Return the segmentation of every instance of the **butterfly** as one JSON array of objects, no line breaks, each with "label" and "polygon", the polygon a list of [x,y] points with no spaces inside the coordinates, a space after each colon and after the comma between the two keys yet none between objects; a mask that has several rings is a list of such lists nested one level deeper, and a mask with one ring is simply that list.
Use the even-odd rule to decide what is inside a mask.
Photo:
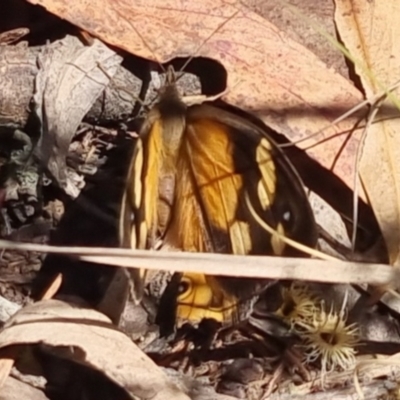
[{"label": "butterfly", "polygon": [[[314,216],[300,178],[289,160],[268,134],[266,125],[254,123],[243,111],[236,113],[234,109],[215,102],[187,105],[178,92],[174,70],[171,66],[167,72],[165,85],[160,92],[159,100],[149,111],[141,127],[131,160],[121,209],[120,228],[120,241],[122,246],[140,249],[172,249],[193,252],[205,252],[248,255],[275,255],[298,256],[300,252],[286,244],[280,234],[307,245],[313,247],[317,239]],[[241,300],[250,301],[254,295],[266,282],[254,279],[248,280],[186,273],[174,275],[163,301],[172,301],[175,316],[193,321],[210,318],[220,321],[237,321]],[[132,270],[134,296],[138,302],[142,297],[145,272]],[[269,226],[279,234],[270,234],[255,219],[254,212]],[[250,200],[252,207],[247,206],[246,198]]]}]

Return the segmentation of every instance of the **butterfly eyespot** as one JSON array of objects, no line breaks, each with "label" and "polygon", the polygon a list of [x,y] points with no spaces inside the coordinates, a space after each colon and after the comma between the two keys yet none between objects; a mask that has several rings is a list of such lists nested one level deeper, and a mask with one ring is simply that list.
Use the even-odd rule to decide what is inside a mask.
[{"label": "butterfly eyespot", "polygon": [[291,215],[290,211],[285,211],[287,212],[284,212],[283,216],[283,220],[286,222],[289,222],[291,219]]},{"label": "butterfly eyespot", "polygon": [[181,281],[178,287],[178,295],[181,295],[189,291],[191,286],[190,282],[188,281]]}]

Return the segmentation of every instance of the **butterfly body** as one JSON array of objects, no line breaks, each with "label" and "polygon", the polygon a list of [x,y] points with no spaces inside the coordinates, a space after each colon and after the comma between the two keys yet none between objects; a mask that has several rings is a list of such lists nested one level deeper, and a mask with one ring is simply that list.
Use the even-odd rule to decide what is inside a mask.
[{"label": "butterfly body", "polygon": [[[132,160],[127,182],[127,190],[124,200],[121,230],[121,240],[124,245],[142,249],[171,248],[184,251],[225,253],[230,254],[257,254],[298,255],[297,251],[286,245],[278,235],[271,235],[255,219],[252,211],[245,202],[249,198],[255,211],[270,227],[282,234],[311,246],[315,245],[316,233],[313,215],[300,180],[290,163],[274,142],[268,137],[265,131],[248,120],[222,108],[206,103],[186,106],[175,87],[173,75],[169,75],[159,101],[150,111],[142,127]],[[238,298],[250,298],[263,283],[258,280],[244,281],[240,279],[212,277],[199,278],[196,274],[184,274],[181,281],[190,280],[198,283],[198,292],[193,284],[191,288],[192,297],[188,296],[188,291],[178,294],[178,311],[191,319],[186,306],[197,304],[200,309],[208,308],[226,310],[227,304],[233,305]],[[204,289],[207,282],[212,289],[208,291]]]}]

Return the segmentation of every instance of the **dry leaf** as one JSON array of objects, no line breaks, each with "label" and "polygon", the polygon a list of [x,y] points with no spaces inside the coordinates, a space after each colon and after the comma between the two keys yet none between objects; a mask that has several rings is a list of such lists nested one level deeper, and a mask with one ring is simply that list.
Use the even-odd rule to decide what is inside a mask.
[{"label": "dry leaf", "polygon": [[92,46],[84,46],[76,37],[68,36],[45,49],[44,53],[39,56],[39,63],[42,67],[36,77],[34,100],[37,114],[42,124],[42,135],[38,149],[40,158],[45,164],[61,186],[65,188],[66,192],[74,197],[79,193],[67,176],[66,170],[66,156],[71,140],[83,118],[109,82],[110,76],[114,75],[122,59],[112,50],[96,39]]},{"label": "dry leaf", "polygon": [[[367,98],[371,98],[383,90],[387,90],[398,81],[400,74],[400,42],[398,38],[400,34],[400,2],[394,1],[336,0],[336,20],[340,35],[353,57],[357,60],[356,71],[361,79]],[[400,128],[399,109],[390,99],[386,99],[380,106],[385,120],[381,122],[374,122],[367,130],[360,165],[360,177],[377,217],[389,251],[390,263],[400,265],[400,142],[399,134]],[[400,99],[400,90],[396,89],[392,95]]]},{"label": "dry leaf", "polygon": [[122,387],[134,398],[172,400],[188,400],[189,398],[167,379],[165,374],[123,333],[116,329],[106,316],[96,311],[57,300],[46,300],[35,303],[24,308],[10,319],[0,334],[0,349],[13,345],[42,343],[49,346],[69,346],[81,349],[70,355],[69,359],[103,372],[110,379]]},{"label": "dry leaf", "polygon": [[[71,2],[67,0],[28,0],[34,4],[40,4],[50,11],[109,43],[142,57],[162,62],[178,57],[199,56],[211,58],[221,63],[228,72],[228,91],[224,99],[232,104],[256,113],[270,126],[292,139],[304,138],[323,128],[362,99],[361,95],[351,83],[334,71],[330,69],[311,52],[292,40],[275,26],[241,4],[217,0],[204,0],[200,2],[171,0],[140,1],[136,0],[96,0],[89,2]],[[353,156],[358,144],[357,137],[352,137],[344,146],[339,160],[335,166],[335,171],[351,188],[352,184]],[[330,168],[347,136],[342,134],[308,151],[324,165]],[[352,131],[354,121],[348,120],[301,145],[308,146],[336,133]]]},{"label": "dry leaf", "polygon": [[1,388],[0,395],[0,400],[19,400],[23,399],[36,400],[48,400],[48,396],[47,398],[42,391],[34,387],[11,377],[9,377]]}]

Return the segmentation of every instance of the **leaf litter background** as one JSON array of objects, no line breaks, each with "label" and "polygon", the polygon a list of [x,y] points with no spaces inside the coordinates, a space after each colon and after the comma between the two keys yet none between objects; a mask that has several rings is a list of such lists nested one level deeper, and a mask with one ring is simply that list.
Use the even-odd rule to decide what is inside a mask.
[{"label": "leaf litter background", "polygon": [[[224,96],[225,100],[244,109],[253,111],[269,125],[292,140],[310,138],[298,145],[307,149],[318,142],[307,152],[329,169],[335,163],[334,173],[353,189],[356,158],[360,157],[360,192],[370,200],[377,217],[389,251],[390,263],[396,266],[399,255],[399,160],[396,131],[397,120],[393,117],[381,123],[371,123],[368,129],[354,131],[351,136],[345,134],[319,144],[322,138],[331,138],[334,133],[346,133],[354,127],[355,119],[349,118],[317,136],[310,135],[319,131],[365,98],[374,100],[397,82],[398,52],[395,32],[399,9],[393,2],[336,1],[335,21],[342,39],[357,62],[355,70],[360,77],[362,87],[357,87],[348,79],[346,66],[340,53],[332,48],[319,33],[315,33],[314,23],[321,25],[323,31],[333,34],[333,5],[329,2],[316,6],[307,2],[291,3],[300,8],[307,18],[300,17],[286,4],[272,6],[267,2],[243,5],[225,2],[221,3],[202,1],[195,4],[191,2],[146,2],[98,1],[89,3],[54,1],[33,1],[108,43],[156,62],[163,62],[178,56],[204,56],[217,60],[226,68],[228,75],[227,92]],[[379,105],[384,118],[391,109],[392,115],[397,113],[395,91],[392,97]],[[68,146],[71,137],[65,138],[60,147]],[[80,116],[67,110],[78,121],[86,112]],[[106,372],[110,367],[103,366],[97,368]],[[127,389],[127,385],[117,379],[118,384]],[[157,374],[156,370],[149,369],[149,375]],[[205,45],[199,49],[197,44],[206,41]],[[65,187],[67,191],[70,180],[66,179]],[[19,343],[17,334],[12,344]],[[53,173],[60,166],[56,161]],[[42,336],[32,341],[44,341]],[[3,338],[6,347],[11,343]],[[51,152],[52,146],[43,147]]]}]

